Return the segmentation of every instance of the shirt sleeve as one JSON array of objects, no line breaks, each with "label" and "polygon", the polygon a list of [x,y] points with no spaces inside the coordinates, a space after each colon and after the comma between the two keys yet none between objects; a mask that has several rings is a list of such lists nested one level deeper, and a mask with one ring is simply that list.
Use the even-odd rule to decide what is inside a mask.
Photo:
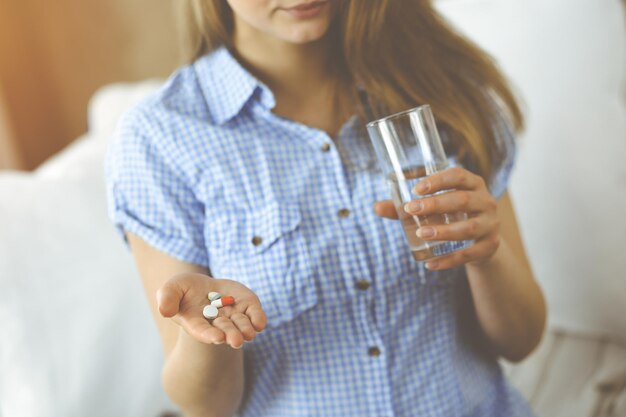
[{"label": "shirt sleeve", "polygon": [[494,131],[496,140],[497,152],[503,156],[500,162],[494,165],[489,183],[489,190],[494,197],[498,199],[504,194],[508,186],[515,163],[517,155],[517,151],[516,136],[512,127],[503,113],[501,109],[497,107],[497,117],[493,124]]},{"label": "shirt sleeve", "polygon": [[168,153],[158,147],[156,141],[146,136],[153,136],[154,132],[131,117],[125,117],[118,126],[112,142],[107,151],[105,159],[105,178],[107,193],[108,214],[119,235],[128,247],[125,232],[132,232],[154,248],[182,261],[208,267],[208,258],[204,240],[204,206],[196,197],[189,182],[180,171],[174,170],[175,163],[164,156]]}]

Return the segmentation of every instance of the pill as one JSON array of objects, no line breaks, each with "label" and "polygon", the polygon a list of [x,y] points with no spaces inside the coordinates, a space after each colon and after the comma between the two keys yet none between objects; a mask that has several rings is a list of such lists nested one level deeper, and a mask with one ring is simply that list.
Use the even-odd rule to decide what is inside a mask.
[{"label": "pill", "polygon": [[235,302],[234,298],[231,296],[225,296],[221,298],[213,301],[212,300],[211,305],[220,308],[224,306],[229,306],[234,304]]},{"label": "pill", "polygon": [[208,319],[214,319],[218,316],[219,312],[218,313],[218,308],[212,305],[206,305],[203,309],[203,316]]},{"label": "pill", "polygon": [[217,292],[209,292],[208,295],[208,299],[211,301],[213,301],[221,298],[221,294]]}]

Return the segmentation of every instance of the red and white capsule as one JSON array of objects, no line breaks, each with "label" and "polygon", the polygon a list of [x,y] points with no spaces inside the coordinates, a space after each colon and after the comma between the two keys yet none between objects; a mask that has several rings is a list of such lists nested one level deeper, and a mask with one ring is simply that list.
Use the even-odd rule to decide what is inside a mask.
[{"label": "red and white capsule", "polygon": [[235,302],[234,297],[230,296],[224,296],[219,299],[212,301],[210,305],[220,308],[225,306],[229,306],[234,304]]}]

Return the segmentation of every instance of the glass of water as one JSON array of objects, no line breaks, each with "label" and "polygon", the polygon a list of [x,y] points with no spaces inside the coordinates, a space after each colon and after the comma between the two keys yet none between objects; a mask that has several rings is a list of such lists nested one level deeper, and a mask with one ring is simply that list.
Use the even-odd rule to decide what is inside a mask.
[{"label": "glass of water", "polygon": [[[448,224],[453,222],[467,220],[467,214],[463,212],[417,216],[406,213],[403,208],[408,201],[428,197],[413,192],[414,187],[425,177],[447,168],[449,164],[429,105],[424,105],[373,121],[367,124],[367,129],[377,155],[378,161],[386,178],[394,204],[414,258],[418,261],[423,261],[468,247],[473,244],[473,240],[455,241],[424,241],[417,236],[416,231],[420,226]],[[454,190],[444,190],[434,194],[449,192]]]}]

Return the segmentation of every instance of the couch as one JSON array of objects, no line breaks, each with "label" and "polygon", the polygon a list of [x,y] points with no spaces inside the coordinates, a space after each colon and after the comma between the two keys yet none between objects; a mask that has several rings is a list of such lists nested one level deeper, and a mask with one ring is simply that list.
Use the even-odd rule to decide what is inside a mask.
[{"label": "couch", "polygon": [[[523,363],[503,365],[513,383],[529,401],[539,417],[579,417],[626,416],[626,226],[626,172],[622,161],[626,155],[626,32],[620,0],[440,0],[439,7],[452,22],[492,53],[517,87],[525,103],[529,129],[520,139],[520,150],[510,189],[534,271],[548,298],[550,310],[549,326],[539,348]],[[89,104],[89,132],[32,172],[0,171],[0,417],[125,417],[158,417],[177,410],[160,388],[161,345],[132,259],[107,219],[101,162],[115,124],[122,112],[161,84],[159,79],[139,83],[109,85],[98,91]]]}]

